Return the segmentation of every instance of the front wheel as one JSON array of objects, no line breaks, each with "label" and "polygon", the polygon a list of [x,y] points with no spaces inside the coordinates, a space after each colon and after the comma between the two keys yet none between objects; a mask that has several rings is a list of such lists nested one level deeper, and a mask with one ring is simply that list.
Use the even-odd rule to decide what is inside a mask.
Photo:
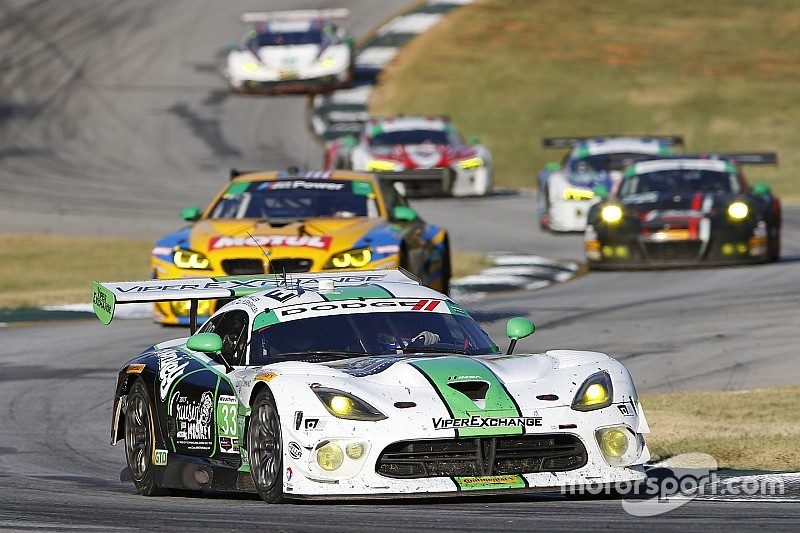
[{"label": "front wheel", "polygon": [[142,379],[138,378],[134,384],[128,396],[127,407],[125,417],[125,445],[127,464],[137,490],[141,494],[147,496],[164,495],[166,492],[156,484],[154,477],[154,468],[153,459],[155,451],[155,419],[152,403],[146,387]]},{"label": "front wheel", "polygon": [[268,503],[280,503],[283,499],[282,470],[282,447],[280,421],[274,398],[269,389],[265,388],[257,395],[252,407],[251,416],[248,431],[248,446],[247,450],[251,474],[257,491],[262,499]]}]

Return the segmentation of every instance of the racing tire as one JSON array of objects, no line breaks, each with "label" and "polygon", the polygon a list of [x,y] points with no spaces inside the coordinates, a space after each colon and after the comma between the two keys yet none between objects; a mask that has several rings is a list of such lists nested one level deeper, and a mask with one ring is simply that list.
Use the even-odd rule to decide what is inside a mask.
[{"label": "racing tire", "polygon": [[266,386],[257,395],[252,405],[247,437],[247,450],[251,474],[256,490],[263,501],[270,504],[279,503],[284,500],[283,489],[283,452],[280,419],[273,395]]},{"label": "racing tire", "polygon": [[166,490],[157,485],[154,477],[155,429],[155,419],[153,405],[145,383],[141,378],[137,378],[132,387],[128,397],[125,419],[125,449],[128,468],[137,491],[144,496],[158,496],[167,494]]},{"label": "racing tire", "polygon": [[780,257],[780,250],[781,246],[780,235],[779,232],[776,237],[772,238],[768,241],[768,261],[772,263],[779,261]]}]

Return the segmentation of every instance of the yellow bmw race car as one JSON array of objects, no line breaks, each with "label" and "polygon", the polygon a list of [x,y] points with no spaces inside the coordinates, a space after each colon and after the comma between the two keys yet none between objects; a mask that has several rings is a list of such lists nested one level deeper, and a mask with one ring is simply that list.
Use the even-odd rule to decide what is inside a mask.
[{"label": "yellow bmw race car", "polygon": [[[225,276],[272,273],[289,275],[306,272],[367,270],[403,268],[420,278],[422,283],[441,292],[448,292],[451,268],[448,238],[445,230],[423,221],[396,190],[392,182],[371,174],[346,171],[301,171],[291,168],[285,171],[231,173],[232,178],[204,211],[195,206],[184,209],[180,216],[191,224],[158,240],[152,251],[151,262],[155,279]],[[189,325],[190,302],[176,301],[155,303],[155,321],[170,325]],[[198,318],[201,323],[226,302],[209,300],[198,302]]]}]

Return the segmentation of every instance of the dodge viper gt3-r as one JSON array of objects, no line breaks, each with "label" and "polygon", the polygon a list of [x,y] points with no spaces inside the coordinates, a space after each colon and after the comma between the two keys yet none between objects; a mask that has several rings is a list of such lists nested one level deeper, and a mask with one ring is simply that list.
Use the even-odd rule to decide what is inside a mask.
[{"label": "dodge viper gt3-r", "polygon": [[609,191],[622,176],[622,171],[631,163],[673,153],[673,146],[683,142],[680,136],[599,136],[593,137],[559,138],[544,138],[543,143],[544,148],[570,149],[561,164],[553,162],[547,163],[538,176],[537,208],[540,228],[554,232],[567,232],[584,231],[590,207],[600,199],[595,192],[599,188]]},{"label": "dodge viper gt3-r", "polygon": [[354,40],[332,22],[349,17],[348,9],[333,9],[251,13],[243,13],[241,17],[242,22],[255,25],[255,30],[245,35],[241,43],[229,52],[225,73],[232,91],[244,93],[320,93],[350,86],[353,80],[354,64]]},{"label": "dodge viper gt3-r", "polygon": [[[218,275],[245,275],[271,273],[297,273],[328,270],[377,269],[405,268],[421,279],[424,284],[444,292],[448,292],[450,275],[450,250],[446,231],[422,220],[392,184],[370,174],[341,171],[301,171],[291,168],[285,171],[260,172],[241,174],[232,170],[233,177],[204,211],[197,207],[184,208],[181,217],[192,224],[157,241],[152,251],[151,262],[154,278],[173,278]],[[155,320],[164,324],[189,325],[189,301],[155,303]],[[202,322],[223,302],[201,301],[199,313]]]},{"label": "dodge viper gt3-r", "polygon": [[400,270],[382,271],[93,283],[94,310],[103,323],[111,323],[116,305],[130,302],[239,297],[223,307],[192,336],[154,345],[123,365],[117,377],[110,443],[124,442],[127,464],[120,479],[132,480],[140,494],[153,495],[173,489],[257,492],[265,502],[276,503],[288,498],[384,497],[550,491],[642,481],[649,454],[643,437],[649,430],[630,375],[621,363],[599,352],[552,350],[537,354],[511,354],[516,341],[532,333],[535,326],[525,318],[511,319],[506,327],[511,343],[504,354],[464,309],[442,294],[420,285]]},{"label": "dodge viper gt3-r", "polygon": [[585,253],[590,268],[633,267],[655,267],[675,265],[721,264],[778,261],[780,250],[781,203],[765,183],[748,184],[741,169],[742,164],[775,164],[778,158],[772,152],[724,155],[676,156],[636,163],[627,169],[623,179],[611,197],[592,207],[585,233]]},{"label": "dodge viper gt3-r", "polygon": [[438,195],[477,196],[491,193],[493,176],[491,152],[474,137],[468,145],[446,117],[398,116],[393,118],[377,118],[367,121],[360,135],[343,137],[328,144],[325,159],[325,167],[329,169],[344,168],[361,171],[391,173],[392,178],[403,184],[406,196],[434,196]]}]

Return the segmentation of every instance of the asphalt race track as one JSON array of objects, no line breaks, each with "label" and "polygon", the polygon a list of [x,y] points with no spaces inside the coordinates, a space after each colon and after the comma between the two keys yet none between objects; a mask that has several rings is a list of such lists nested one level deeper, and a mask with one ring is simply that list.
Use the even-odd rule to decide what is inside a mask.
[{"label": "asphalt race track", "polygon": [[[42,232],[153,237],[178,226],[177,213],[183,205],[206,202],[227,178],[228,167],[269,168],[295,164],[309,168],[321,163],[321,151],[305,127],[306,100],[300,97],[242,98],[228,96],[218,71],[226,45],[244,31],[237,18],[240,11],[323,6],[326,2],[260,1],[5,1],[0,6],[0,72],[0,229],[4,232]],[[145,320],[121,320],[106,328],[93,319],[0,328],[0,529],[166,529],[241,529],[378,531],[398,528],[452,530],[632,529],[651,528],[722,531],[733,528],[795,530],[800,519],[800,501],[694,501],[667,514],[647,519],[631,517],[613,500],[568,500],[550,496],[267,506],[254,497],[240,496],[144,498],[117,478],[125,462],[123,448],[108,445],[114,377],[122,362],[152,343],[183,334],[182,330],[161,328]],[[800,332],[800,206],[785,206],[782,262],[750,267],[664,271],[595,273],[539,291],[501,294],[468,304],[493,337],[502,339],[505,319],[524,314],[535,321],[540,331],[520,343],[518,352],[558,348],[600,349],[626,362],[641,391],[740,389],[800,383],[797,349]],[[535,226],[533,194],[508,192],[485,199],[420,201],[415,204],[426,218],[451,229],[451,245],[460,250],[515,251],[581,260],[581,237],[543,235]],[[350,29],[360,36],[410,2],[351,0],[328,4],[351,7]]]}]

